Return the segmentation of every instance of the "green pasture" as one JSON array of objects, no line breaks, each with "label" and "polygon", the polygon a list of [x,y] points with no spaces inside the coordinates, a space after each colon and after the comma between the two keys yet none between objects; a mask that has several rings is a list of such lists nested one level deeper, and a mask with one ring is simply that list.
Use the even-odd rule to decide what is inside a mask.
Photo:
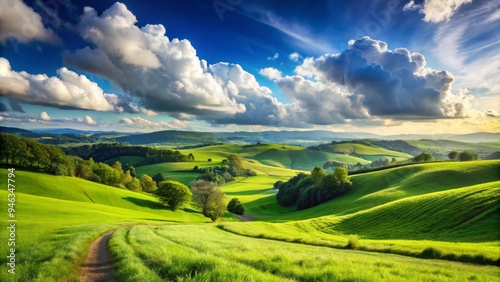
[{"label": "green pasture", "polygon": [[160,227],[134,226],[129,230],[121,229],[111,237],[111,251],[117,262],[117,272],[119,281],[162,281],[166,280],[201,281],[380,281],[465,281],[469,280],[486,281],[497,281],[500,272],[497,266],[479,266],[446,261],[426,260],[389,254],[361,252],[350,250],[341,250],[330,248],[244,237],[221,230],[212,225],[174,225]]}]

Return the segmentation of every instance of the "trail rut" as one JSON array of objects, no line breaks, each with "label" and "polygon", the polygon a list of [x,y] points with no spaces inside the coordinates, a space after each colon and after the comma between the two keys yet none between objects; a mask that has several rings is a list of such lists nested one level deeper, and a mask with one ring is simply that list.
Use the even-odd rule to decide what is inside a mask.
[{"label": "trail rut", "polygon": [[113,274],[113,267],[110,253],[107,247],[110,238],[113,232],[108,232],[100,237],[96,240],[90,245],[90,249],[86,260],[82,266],[82,271],[80,275],[80,280],[83,282],[108,282],[115,281]]}]

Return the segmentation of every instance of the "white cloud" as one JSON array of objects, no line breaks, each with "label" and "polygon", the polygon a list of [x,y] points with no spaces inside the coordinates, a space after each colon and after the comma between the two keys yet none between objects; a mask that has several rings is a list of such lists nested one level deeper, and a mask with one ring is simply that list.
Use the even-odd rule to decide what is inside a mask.
[{"label": "white cloud", "polygon": [[239,103],[227,96],[226,91],[214,78],[208,69],[207,62],[196,57],[196,51],[188,40],[170,39],[165,35],[166,29],[161,25],[153,25],[149,24],[141,28],[136,26],[136,18],[122,3],[116,3],[99,16],[93,8],[86,7],[79,26],[81,35],[96,46],[93,50],[88,47],[72,53],[66,53],[63,60],[71,66],[100,75],[113,81],[132,96],[138,98],[143,106],[151,111],[168,113],[174,116],[182,114],[191,114],[203,119],[214,119],[244,111],[244,105]]},{"label": "white cloud", "polygon": [[65,126],[72,126],[76,124],[93,125],[97,124],[91,116],[87,115],[83,117],[67,118],[69,117],[56,118],[52,117],[45,111],[40,113],[37,117],[26,115],[19,115],[11,114],[4,112],[0,113],[0,120],[13,124],[19,125],[20,124],[33,124],[54,125],[58,126],[68,124]]},{"label": "white cloud", "polygon": [[45,112],[41,112],[39,118],[42,120],[46,121],[50,121],[52,118]]},{"label": "white cloud", "polygon": [[120,119],[119,123],[127,127],[138,128],[146,128],[151,130],[174,129],[182,129],[186,127],[188,123],[175,119],[170,122],[160,121],[156,122],[146,119],[139,117],[129,117]]},{"label": "white cloud", "polygon": [[278,70],[274,68],[270,67],[262,69],[261,69],[259,73],[269,79],[274,80],[280,78],[282,74],[281,71]]},{"label": "white cloud", "polygon": [[64,67],[57,70],[59,77],[50,77],[44,74],[33,75],[23,71],[19,72],[13,71],[8,60],[4,58],[0,57],[0,95],[12,99],[31,104],[44,105],[62,108],[74,108],[101,111],[114,111],[119,112],[128,111],[132,111],[132,107],[129,105],[128,101],[124,101],[122,96],[105,93],[96,83],[89,80],[86,76],[78,74]]},{"label": "white cloud", "polygon": [[298,62],[301,57],[301,56],[298,52],[294,52],[290,54],[289,57],[292,61],[297,62]]},{"label": "white cloud", "polygon": [[93,118],[87,115],[84,118],[84,123],[88,124],[89,125],[93,125],[97,124],[93,119]]},{"label": "white cloud", "polygon": [[59,43],[60,39],[50,30],[44,27],[41,16],[23,2],[20,0],[0,0],[0,43],[5,41],[10,38],[15,39],[20,42],[25,43],[35,40],[50,43]]},{"label": "white cloud", "polygon": [[403,10],[417,10],[424,14],[424,21],[429,22],[436,23],[449,21],[455,13],[462,5],[467,4],[472,2],[472,0],[426,0],[423,4],[419,5],[415,4],[413,0],[404,6]]},{"label": "white cloud", "polygon": [[339,54],[329,54],[316,58],[306,58],[301,65],[296,68],[296,76],[277,79],[277,83],[281,91],[294,100],[295,104],[294,112],[298,112],[299,118],[313,124],[325,124],[340,123],[344,120],[366,119],[377,117],[384,117],[392,119],[462,117],[470,115],[471,111],[470,96],[466,92],[452,93],[451,87],[455,80],[451,73],[444,71],[437,71],[426,67],[425,57],[418,53],[412,53],[406,49],[400,48],[389,50],[385,42],[374,40],[367,37],[351,42],[349,49]]},{"label": "white cloud", "polygon": [[267,57],[267,60],[275,60],[279,58],[279,54],[277,53],[276,53],[271,57]]}]

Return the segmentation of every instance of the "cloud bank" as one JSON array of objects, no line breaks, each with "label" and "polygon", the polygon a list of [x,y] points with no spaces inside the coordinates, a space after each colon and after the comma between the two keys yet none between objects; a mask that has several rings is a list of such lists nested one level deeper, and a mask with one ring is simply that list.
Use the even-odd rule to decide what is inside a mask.
[{"label": "cloud bank", "polygon": [[350,48],[339,54],[327,54],[315,59],[307,58],[296,70],[297,75],[284,77],[277,80],[278,85],[283,92],[294,99],[295,103],[305,112],[318,114],[323,111],[317,109],[330,110],[331,114],[327,115],[323,118],[310,116],[309,121],[315,124],[326,124],[328,120],[359,119],[374,117],[389,117],[393,119],[424,118],[454,118],[467,117],[470,110],[470,96],[462,93],[452,94],[451,89],[454,79],[453,75],[446,71],[438,71],[425,67],[426,63],[424,56],[418,53],[412,53],[406,49],[400,48],[389,50],[385,42],[374,40],[368,37],[350,42]]},{"label": "cloud bank", "polygon": [[10,103],[11,108],[15,111],[24,112],[17,101],[38,105],[43,105],[61,108],[71,108],[100,111],[131,112],[137,111],[128,101],[125,97],[106,93],[94,82],[90,81],[86,76],[78,74],[64,67],[57,70],[58,77],[50,77],[44,74],[33,75],[23,71],[19,72],[13,71],[8,60],[4,58],[0,57],[0,96],[15,100]]}]

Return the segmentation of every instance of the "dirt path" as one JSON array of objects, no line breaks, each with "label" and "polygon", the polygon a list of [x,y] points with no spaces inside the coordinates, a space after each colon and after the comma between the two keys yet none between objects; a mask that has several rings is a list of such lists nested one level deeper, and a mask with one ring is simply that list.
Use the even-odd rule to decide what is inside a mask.
[{"label": "dirt path", "polygon": [[82,271],[80,275],[80,280],[84,282],[100,282],[115,281],[113,274],[113,268],[110,254],[107,248],[108,241],[111,236],[113,232],[110,232],[103,235],[93,242],[90,246],[89,253],[86,260],[82,266]]},{"label": "dirt path", "polygon": [[234,214],[233,214],[234,216],[243,221],[253,221],[253,219],[251,215],[247,214],[242,215]]}]

